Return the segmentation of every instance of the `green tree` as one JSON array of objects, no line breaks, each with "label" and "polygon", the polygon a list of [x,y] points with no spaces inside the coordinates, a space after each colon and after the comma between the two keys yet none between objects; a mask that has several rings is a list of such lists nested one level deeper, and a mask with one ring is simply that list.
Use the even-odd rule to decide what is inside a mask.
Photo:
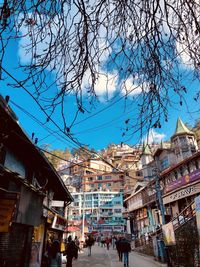
[{"label": "green tree", "polygon": [[56,169],[58,169],[60,165],[70,160],[71,155],[70,151],[68,149],[62,150],[58,149],[50,150],[50,145],[46,145],[42,147],[44,148],[43,149],[47,151],[45,152],[44,150],[44,153],[47,158],[51,163],[54,167]]}]

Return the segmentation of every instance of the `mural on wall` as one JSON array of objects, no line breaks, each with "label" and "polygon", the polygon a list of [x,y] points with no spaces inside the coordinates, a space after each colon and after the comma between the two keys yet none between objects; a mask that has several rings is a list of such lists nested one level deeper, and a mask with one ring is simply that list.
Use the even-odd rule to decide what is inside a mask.
[{"label": "mural on wall", "polygon": [[44,225],[42,224],[37,227],[34,227],[33,239],[31,251],[31,255],[29,265],[29,267],[39,267],[41,266],[42,250],[43,245],[44,229]]},{"label": "mural on wall", "polygon": [[39,242],[33,242],[32,245],[31,251],[31,255],[30,260],[29,267],[40,267],[40,247],[41,243]]}]

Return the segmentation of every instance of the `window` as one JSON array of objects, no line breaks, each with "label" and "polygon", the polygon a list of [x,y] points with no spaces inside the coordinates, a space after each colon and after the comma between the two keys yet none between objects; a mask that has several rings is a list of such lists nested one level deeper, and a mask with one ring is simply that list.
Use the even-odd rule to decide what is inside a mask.
[{"label": "window", "polygon": [[179,139],[181,144],[182,145],[186,144],[186,138],[181,136]]},{"label": "window", "polygon": [[25,166],[22,161],[18,158],[18,156],[13,154],[12,152],[8,151],[7,152],[5,157],[5,161],[4,163],[5,167],[6,167],[10,170],[17,173],[22,177],[25,178],[25,175],[26,171]]},{"label": "window", "polygon": [[111,185],[111,183],[107,183],[107,186],[110,187]]},{"label": "window", "polygon": [[114,212],[117,213],[121,213],[121,209],[114,209]]},{"label": "window", "polygon": [[181,176],[185,175],[183,173],[183,167],[182,166],[179,168],[180,176]]},{"label": "window", "polygon": [[190,172],[190,164],[188,162],[186,166],[187,166],[187,170],[189,174]]},{"label": "window", "polygon": [[97,176],[97,180],[102,180],[102,176]]},{"label": "window", "polygon": [[178,179],[178,175],[177,171],[174,171],[174,177],[176,181]]},{"label": "window", "polygon": [[199,163],[196,159],[195,161],[195,165],[196,169],[199,169]]},{"label": "window", "polygon": [[166,157],[162,159],[161,162],[161,168],[162,170],[166,169],[169,165],[169,162],[168,157]]},{"label": "window", "polygon": [[106,180],[110,180],[111,178],[111,176],[105,176],[105,177]]}]

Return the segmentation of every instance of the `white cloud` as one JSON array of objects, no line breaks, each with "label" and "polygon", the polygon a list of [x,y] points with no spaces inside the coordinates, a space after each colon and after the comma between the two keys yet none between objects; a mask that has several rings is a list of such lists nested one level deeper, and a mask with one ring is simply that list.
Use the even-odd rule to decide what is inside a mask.
[{"label": "white cloud", "polygon": [[155,143],[160,143],[166,136],[165,134],[156,132],[155,130],[151,129],[150,129],[149,133],[143,138],[143,142],[150,144]]},{"label": "white cloud", "polygon": [[[99,100],[99,101],[104,102],[112,97],[117,88],[118,75],[114,73],[110,73],[101,72],[98,76],[95,83],[94,88],[94,90]],[[86,91],[87,87],[89,90],[91,83],[91,77],[88,71],[85,75],[84,77],[82,87],[84,94],[88,93]]]},{"label": "white cloud", "polygon": [[123,81],[121,85],[122,90],[121,91],[123,95],[126,95],[130,97],[138,95],[144,92],[148,92],[148,84],[145,82],[140,81],[140,80],[137,76],[135,79],[131,78],[128,79]]}]

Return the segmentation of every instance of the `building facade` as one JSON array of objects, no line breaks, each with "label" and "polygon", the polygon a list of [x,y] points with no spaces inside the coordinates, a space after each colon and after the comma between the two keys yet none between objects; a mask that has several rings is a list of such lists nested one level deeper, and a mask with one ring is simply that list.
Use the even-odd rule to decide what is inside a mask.
[{"label": "building facade", "polygon": [[[17,118],[15,114],[10,108],[7,102],[0,96],[0,178],[0,266],[16,266],[20,267],[29,266],[34,266],[33,264],[41,265],[44,252],[45,252],[48,235],[61,238],[67,221],[64,217],[64,209],[73,199],[60,177],[41,151],[36,147],[33,141],[24,132],[20,126]],[[60,202],[60,207],[53,206],[55,200]]]},{"label": "building facade", "polygon": [[124,232],[125,221],[122,217],[123,203],[123,194],[119,192],[111,191],[94,191],[92,192],[82,192],[72,193],[73,199],[74,197],[74,202],[70,205],[69,210],[69,221],[83,220],[87,220],[88,230],[90,232],[97,231],[103,233]]}]

